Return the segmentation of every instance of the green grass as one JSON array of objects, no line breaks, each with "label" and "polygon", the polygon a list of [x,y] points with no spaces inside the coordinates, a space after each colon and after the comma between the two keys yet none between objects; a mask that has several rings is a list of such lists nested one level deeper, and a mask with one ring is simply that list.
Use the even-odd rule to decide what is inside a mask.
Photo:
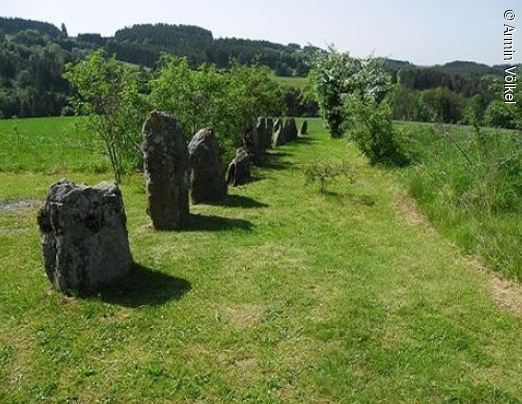
[{"label": "green grass", "polygon": [[[116,293],[83,300],[66,298],[51,290],[44,274],[36,220],[37,208],[0,214],[0,403],[235,403],[520,403],[522,368],[521,324],[519,316],[496,304],[491,274],[477,269],[424,221],[418,219],[395,175],[369,167],[352,145],[329,139],[318,121],[310,121],[310,137],[272,152],[270,164],[255,171],[255,182],[231,191],[231,200],[223,206],[199,206],[191,209],[198,217],[187,232],[153,232],[145,212],[144,179],[136,175],[122,185],[127,212],[130,241],[135,260],[141,267],[123,294]],[[47,186],[63,174],[32,173],[0,173],[0,199],[44,199]],[[356,166],[356,182],[338,180],[325,195],[303,184],[302,164],[317,160],[334,163],[346,161]],[[73,180],[94,183],[111,178],[110,174],[67,172]],[[75,167],[72,150],[59,158]]]},{"label": "green grass", "polygon": [[101,156],[102,145],[96,136],[86,132],[80,118],[64,117],[62,118],[42,118],[7,120],[0,120],[0,172],[17,172],[54,173],[77,172],[101,173],[110,172],[110,162]]},{"label": "green grass", "polygon": [[[471,128],[464,126],[455,126],[451,128],[453,143],[433,130],[433,125],[411,124],[403,124],[412,134],[413,148],[418,164],[406,170],[402,170],[398,173],[429,219],[441,233],[457,243],[466,253],[478,256],[490,266],[508,276],[522,280],[522,257],[520,253],[522,245],[522,163],[520,159],[513,159],[514,153],[521,148],[516,145],[520,136],[513,132],[483,129],[483,137],[486,145],[484,153],[477,146]],[[471,166],[463,154],[472,162]]]},{"label": "green grass", "polygon": [[298,88],[298,89],[303,90],[309,85],[308,79],[303,77],[285,77],[275,76],[274,74],[273,79],[276,81],[280,84],[287,86]]}]

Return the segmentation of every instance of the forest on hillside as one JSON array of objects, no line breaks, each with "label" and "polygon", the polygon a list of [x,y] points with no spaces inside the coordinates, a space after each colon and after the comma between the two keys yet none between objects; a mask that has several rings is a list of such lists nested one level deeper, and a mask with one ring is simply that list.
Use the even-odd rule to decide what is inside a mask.
[{"label": "forest on hillside", "polygon": [[[205,64],[212,64],[221,69],[229,69],[233,60],[245,65],[257,64],[271,68],[276,76],[305,78],[309,72],[309,61],[313,54],[324,50],[310,46],[295,44],[282,45],[266,41],[234,38],[215,38],[212,32],[200,27],[184,25],[154,24],[137,25],[118,30],[113,37],[107,38],[95,33],[85,33],[70,37],[64,24],[59,28],[51,24],[17,18],[0,18],[0,118],[55,116],[67,111],[68,99],[73,93],[63,76],[66,64],[84,59],[96,49],[103,48],[108,56],[115,55],[118,60],[134,65],[145,75],[154,75],[163,53],[187,58],[190,66],[195,69]],[[484,125],[510,128],[514,127],[513,117],[504,109],[499,94],[504,66],[489,66],[473,62],[457,61],[433,67],[420,67],[405,61],[382,59],[383,66],[390,74],[394,83],[398,83],[392,108],[394,119],[427,122],[468,123],[470,111],[476,116],[482,116]],[[303,116],[317,116],[317,105],[305,88],[284,85],[284,97],[288,115]]]}]

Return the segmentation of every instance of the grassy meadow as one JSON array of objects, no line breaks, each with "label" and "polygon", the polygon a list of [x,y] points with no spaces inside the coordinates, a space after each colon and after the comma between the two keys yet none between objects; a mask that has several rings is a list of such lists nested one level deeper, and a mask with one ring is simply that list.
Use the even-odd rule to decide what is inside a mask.
[{"label": "grassy meadow", "polygon": [[522,257],[520,253],[522,246],[522,207],[521,203],[522,189],[522,164],[516,153],[522,143],[520,134],[512,131],[489,129],[482,129],[478,135],[472,128],[465,126],[455,126],[436,127],[432,125],[412,123],[401,124],[410,134],[410,146],[417,164],[405,170],[399,170],[398,174],[410,193],[417,201],[421,209],[440,232],[455,242],[468,254],[478,256],[490,266],[504,275],[522,281]]},{"label": "grassy meadow", "polygon": [[[519,287],[495,277],[431,226],[408,195],[408,175],[370,167],[353,144],[329,138],[318,119],[310,121],[310,136],[271,152],[266,166],[254,170],[254,182],[230,191],[230,197],[222,206],[192,206],[193,221],[184,232],[155,232],[145,212],[146,200],[142,175],[127,178],[122,185],[128,220],[129,238],[137,268],[131,279],[115,291],[86,299],[67,298],[52,290],[44,273],[35,216],[50,184],[66,175],[77,182],[97,183],[112,177],[96,141],[81,131],[71,118],[20,120],[16,132],[11,121],[0,121],[0,402],[5,403],[351,403],[522,403],[522,375],[522,304]],[[306,186],[302,165],[318,160],[335,164],[343,162],[353,165],[354,181],[341,178],[321,194],[315,186]],[[1,209],[6,200],[33,200],[31,208],[16,210]],[[419,198],[422,207],[429,211],[431,204]]]},{"label": "grassy meadow", "polygon": [[309,86],[309,82],[307,78],[303,77],[289,77],[275,76],[275,74],[272,78],[277,82],[282,85],[298,88],[298,89],[303,90]]}]

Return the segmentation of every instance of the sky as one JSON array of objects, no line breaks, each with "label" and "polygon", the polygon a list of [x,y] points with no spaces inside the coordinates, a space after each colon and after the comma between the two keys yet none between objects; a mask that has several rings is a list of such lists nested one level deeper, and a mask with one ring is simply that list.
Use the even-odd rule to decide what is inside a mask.
[{"label": "sky", "polygon": [[[71,36],[81,33],[99,33],[111,37],[118,29],[138,23],[164,23],[197,25],[211,30],[215,37],[233,37],[268,40],[285,44],[289,43],[310,44],[323,47],[333,43],[339,50],[351,52],[354,56],[363,57],[371,54],[409,61],[421,65],[441,64],[455,60],[468,60],[490,64],[503,64],[503,35],[506,10],[520,11],[520,16],[511,23],[515,28],[519,25],[522,32],[522,2],[515,0],[368,0],[361,1],[345,0],[212,0],[88,0],[0,0],[0,16],[25,18],[49,22],[59,26],[64,22]],[[520,37],[521,48],[514,62],[520,62],[522,55],[522,33]],[[518,44],[517,32],[515,32],[515,50]]]}]

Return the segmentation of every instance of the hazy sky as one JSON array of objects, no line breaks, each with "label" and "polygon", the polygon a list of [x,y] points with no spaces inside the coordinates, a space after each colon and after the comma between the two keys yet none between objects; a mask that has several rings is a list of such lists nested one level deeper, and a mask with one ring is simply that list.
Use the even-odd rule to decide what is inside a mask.
[{"label": "hazy sky", "polygon": [[512,23],[516,28],[520,23],[520,37],[515,32],[515,50],[520,42],[517,63],[522,59],[522,2],[515,0],[368,0],[361,1],[345,0],[267,0],[259,1],[237,0],[197,0],[193,1],[169,0],[94,0],[87,1],[61,0],[0,0],[0,15],[27,18],[45,21],[59,25],[64,21],[70,34],[97,32],[110,37],[117,29],[137,23],[153,23],[157,22],[198,25],[212,30],[215,37],[238,37],[269,40],[286,44],[290,42],[323,46],[327,43],[333,43],[341,50],[350,50],[355,56],[366,56],[372,53],[393,58],[408,60],[418,64],[430,64],[443,63],[454,60],[471,60],[493,64],[503,63],[503,44],[504,12],[510,8],[521,15]]}]

